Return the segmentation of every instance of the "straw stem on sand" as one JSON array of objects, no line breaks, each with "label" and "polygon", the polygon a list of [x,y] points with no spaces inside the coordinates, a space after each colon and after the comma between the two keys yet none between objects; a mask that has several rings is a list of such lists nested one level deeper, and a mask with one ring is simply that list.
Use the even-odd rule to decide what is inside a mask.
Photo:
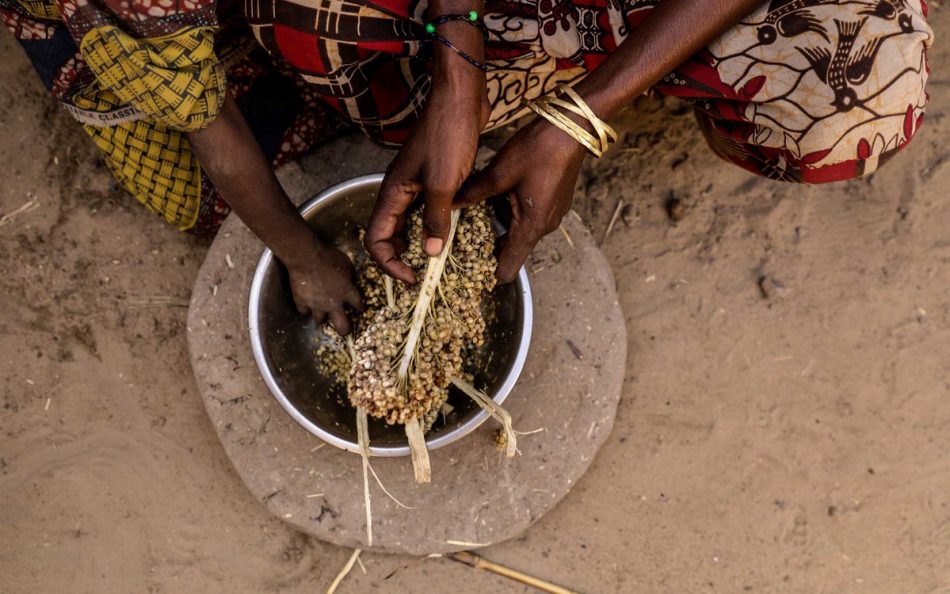
[{"label": "straw stem on sand", "polygon": [[488,561],[473,553],[466,551],[455,552],[444,555],[449,559],[477,569],[482,569],[532,587],[549,594],[577,594],[572,591],[557,585],[513,569]]},{"label": "straw stem on sand", "polygon": [[327,589],[326,594],[334,594],[340,584],[353,568],[361,552],[361,549],[354,549],[354,551],[344,566]]}]

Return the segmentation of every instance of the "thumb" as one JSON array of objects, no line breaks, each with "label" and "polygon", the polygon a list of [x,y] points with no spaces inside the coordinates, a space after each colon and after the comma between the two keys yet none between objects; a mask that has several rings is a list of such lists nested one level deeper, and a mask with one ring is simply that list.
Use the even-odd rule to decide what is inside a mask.
[{"label": "thumb", "polygon": [[503,193],[506,189],[499,181],[497,175],[495,175],[493,166],[490,164],[484,169],[476,172],[468,177],[455,197],[454,208],[460,208],[470,206],[481,202],[494,195]]}]

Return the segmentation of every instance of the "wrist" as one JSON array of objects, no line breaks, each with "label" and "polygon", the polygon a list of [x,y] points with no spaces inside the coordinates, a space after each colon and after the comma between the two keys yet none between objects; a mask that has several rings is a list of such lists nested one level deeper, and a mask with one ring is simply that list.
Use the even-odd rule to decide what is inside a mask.
[{"label": "wrist", "polygon": [[610,144],[619,141],[619,135],[614,129],[596,115],[588,103],[573,89],[566,85],[559,84],[554,91],[525,105],[538,115],[538,116],[586,149],[590,153],[599,158],[607,151]]},{"label": "wrist", "polygon": [[443,72],[437,71],[433,73],[432,86],[430,93],[430,100],[434,103],[446,102],[455,105],[466,105],[472,107],[478,107],[487,97],[487,86],[485,74],[476,68],[463,62],[461,58],[455,57],[460,63],[453,68],[448,68]]},{"label": "wrist", "polygon": [[[485,72],[442,43],[433,41],[433,89],[468,89],[485,86],[486,77]],[[447,40],[460,51],[481,63],[485,63],[485,43],[483,31],[470,24],[456,21],[444,23],[438,27],[438,35]]]},{"label": "wrist", "polygon": [[428,104],[432,113],[441,113],[450,112],[453,117],[463,117],[470,115],[478,118],[482,126],[486,123],[488,109],[487,85],[485,73],[452,52],[441,66],[437,64],[433,72],[432,83],[428,98]]},{"label": "wrist", "polygon": [[589,153],[583,145],[566,133],[543,118],[538,118],[532,123],[539,138],[539,146],[548,147],[548,156],[565,161],[583,160]]},{"label": "wrist", "polygon": [[322,252],[328,248],[301,218],[300,224],[288,229],[279,240],[271,242],[268,246],[277,258],[291,271],[303,270],[309,268],[314,261],[322,257]]},{"label": "wrist", "polygon": [[574,89],[583,99],[594,113],[602,120],[605,120],[613,117],[626,105],[630,103],[616,92],[616,90],[610,85],[598,84],[592,84],[586,79],[575,85]]},{"label": "wrist", "polygon": [[482,16],[483,0],[429,0],[427,32],[443,39],[445,42],[432,39],[432,85],[429,93],[427,113],[442,112],[446,109],[454,113],[453,117],[471,115],[477,118],[482,126],[487,122],[487,83],[486,72],[477,64],[485,64],[485,34],[478,19]]}]

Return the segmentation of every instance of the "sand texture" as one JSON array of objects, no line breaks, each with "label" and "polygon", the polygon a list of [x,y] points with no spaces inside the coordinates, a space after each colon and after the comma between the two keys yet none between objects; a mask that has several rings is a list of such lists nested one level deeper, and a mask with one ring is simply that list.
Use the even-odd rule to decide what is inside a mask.
[{"label": "sand texture", "polygon": [[[937,593],[950,589],[950,134],[950,47],[940,35],[950,29],[950,10],[933,2],[930,13],[939,38],[932,54],[931,103],[923,129],[907,150],[872,178],[823,188],[775,184],[721,164],[704,145],[689,112],[676,102],[639,101],[618,123],[625,142],[584,170],[574,207],[601,246],[614,275],[627,329],[626,375],[614,429],[579,485],[521,537],[484,550],[485,557],[586,592],[786,592]],[[166,226],[111,186],[110,178],[78,126],[49,99],[9,34],[0,37],[0,158],[4,167],[0,214],[34,200],[38,204],[0,229],[0,592],[323,592],[351,551],[308,538],[276,518],[255,499],[233,469],[206,414],[189,362],[185,324],[189,293],[208,248]],[[527,592],[525,588],[445,560],[368,553],[338,592]],[[349,137],[284,173],[328,184],[353,174],[380,170],[390,154]],[[606,240],[603,232],[621,199],[621,217]],[[540,253],[530,266],[557,266]]]}]

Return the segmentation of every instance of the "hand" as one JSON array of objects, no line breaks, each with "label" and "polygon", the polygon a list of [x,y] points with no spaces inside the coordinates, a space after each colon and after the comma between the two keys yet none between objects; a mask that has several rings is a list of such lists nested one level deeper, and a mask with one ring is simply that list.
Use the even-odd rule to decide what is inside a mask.
[{"label": "hand", "polygon": [[343,305],[359,310],[362,306],[360,294],[353,282],[353,269],[348,259],[340,252],[320,242],[278,183],[269,161],[264,155],[232,97],[228,96],[219,117],[206,129],[189,133],[189,140],[203,167],[221,193],[244,222],[273,252],[288,269],[293,299],[301,315],[311,314],[319,325],[329,319],[336,330],[345,336],[353,328]]},{"label": "hand", "polygon": [[570,210],[575,185],[586,151],[578,142],[544,120],[537,119],[520,130],[503,146],[486,168],[474,174],[465,182],[456,199],[455,207],[462,207],[480,202],[492,196],[508,194],[512,210],[512,218],[508,232],[503,239],[496,274],[499,281],[505,283],[513,281],[530,253],[542,237],[558,228],[563,217]]},{"label": "hand", "polygon": [[423,113],[410,134],[409,138],[389,167],[378,194],[375,208],[368,225],[364,243],[369,254],[387,274],[410,284],[416,281],[413,270],[399,259],[400,248],[398,236],[405,226],[406,212],[420,191],[425,197],[423,216],[425,253],[433,257],[441,253],[448,235],[452,205],[456,193],[473,168],[480,133],[487,121],[490,113],[483,73],[456,58],[464,76],[473,76],[469,83],[432,89]]},{"label": "hand", "polygon": [[318,325],[325,323],[328,319],[335,330],[342,335],[348,335],[352,329],[352,324],[345,309],[347,305],[356,311],[362,311],[363,307],[360,293],[354,282],[354,270],[348,258],[341,252],[320,242],[315,236],[308,244],[300,247],[293,260],[285,262],[288,272],[292,294],[297,310],[303,315],[311,315]]}]

